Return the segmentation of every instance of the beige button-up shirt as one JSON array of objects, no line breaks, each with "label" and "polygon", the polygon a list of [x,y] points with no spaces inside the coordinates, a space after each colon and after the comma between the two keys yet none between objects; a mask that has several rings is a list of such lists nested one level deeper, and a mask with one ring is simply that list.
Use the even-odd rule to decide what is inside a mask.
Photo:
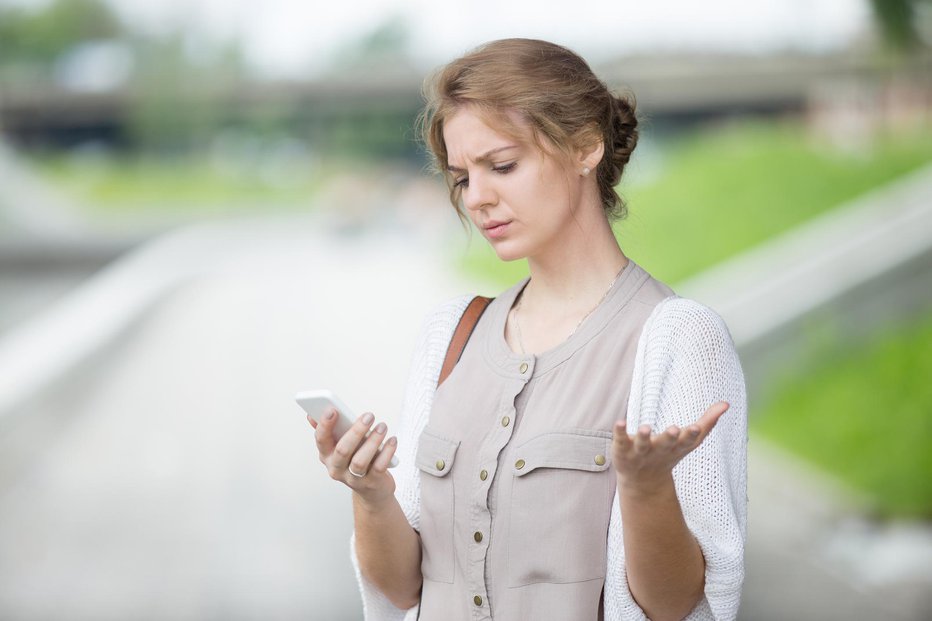
[{"label": "beige button-up shirt", "polygon": [[422,566],[424,580],[420,612],[423,621],[450,621],[492,619],[601,619],[601,596],[606,570],[607,536],[616,484],[611,452],[613,422],[625,418],[638,340],[647,317],[659,302],[673,293],[631,260],[603,301],[568,340],[538,356],[512,353],[503,336],[509,309],[527,281],[523,281],[493,301],[480,320],[456,368],[437,390],[429,419],[419,439],[415,466],[420,470]]}]

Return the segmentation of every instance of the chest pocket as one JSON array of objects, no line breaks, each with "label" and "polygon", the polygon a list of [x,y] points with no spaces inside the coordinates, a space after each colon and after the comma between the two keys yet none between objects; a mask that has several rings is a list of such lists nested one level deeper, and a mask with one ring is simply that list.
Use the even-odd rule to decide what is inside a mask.
[{"label": "chest pocket", "polygon": [[514,475],[511,497],[508,548],[508,570],[509,586],[515,587],[537,583],[572,583],[604,578],[606,569],[606,540],[616,481],[611,463],[612,433],[596,430],[573,429],[536,436],[515,448],[511,465]]},{"label": "chest pocket", "polygon": [[422,550],[421,570],[425,579],[452,584],[454,577],[453,529],[454,521],[454,491],[452,471],[459,442],[448,439],[434,432],[430,427],[426,427],[419,438],[415,463],[421,474],[420,479],[421,504],[420,531]]}]

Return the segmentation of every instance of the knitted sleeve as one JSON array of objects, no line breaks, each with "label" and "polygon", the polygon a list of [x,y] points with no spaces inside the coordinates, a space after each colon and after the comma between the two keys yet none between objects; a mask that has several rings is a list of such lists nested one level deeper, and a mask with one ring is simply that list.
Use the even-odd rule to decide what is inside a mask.
[{"label": "knitted sleeve", "polygon": [[[747,506],[746,487],[747,407],[743,372],[728,329],[717,313],[695,301],[674,296],[658,304],[646,323],[639,341],[627,416],[628,433],[633,433],[642,424],[649,424],[655,434],[672,425],[684,426],[693,423],[714,401],[725,400],[730,407],[701,445],[684,458],[673,470],[674,482],[686,523],[701,547],[706,565],[704,598],[686,619],[693,621],[736,619],[744,573],[743,562]],[[609,620],[647,619],[629,592],[625,571],[622,522],[616,494],[609,530],[607,575],[605,587],[605,618]]]},{"label": "knitted sleeve", "polygon": [[[427,422],[444,358],[453,333],[472,296],[462,296],[441,305],[428,314],[423,323],[415,348],[408,380],[405,388],[397,436],[398,444],[397,453],[399,464],[392,472],[396,482],[396,497],[408,521],[415,530],[419,530],[420,504],[419,471],[415,467],[416,441]],[[360,589],[365,621],[413,621],[417,615],[417,606],[407,611],[397,608],[373,585],[361,573],[355,549],[355,536],[350,541],[352,562]]]}]

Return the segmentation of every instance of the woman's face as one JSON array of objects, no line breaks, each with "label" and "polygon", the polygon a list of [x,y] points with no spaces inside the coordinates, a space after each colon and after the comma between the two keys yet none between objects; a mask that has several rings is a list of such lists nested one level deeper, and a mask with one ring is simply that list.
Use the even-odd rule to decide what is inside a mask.
[{"label": "woman's face", "polygon": [[450,173],[461,192],[463,206],[470,219],[491,244],[500,259],[508,261],[528,257],[542,256],[560,243],[561,236],[573,225],[574,212],[580,195],[581,181],[578,171],[569,171],[553,156],[544,152],[530,140],[518,141],[495,130],[469,108],[465,106],[444,122],[444,136]]}]

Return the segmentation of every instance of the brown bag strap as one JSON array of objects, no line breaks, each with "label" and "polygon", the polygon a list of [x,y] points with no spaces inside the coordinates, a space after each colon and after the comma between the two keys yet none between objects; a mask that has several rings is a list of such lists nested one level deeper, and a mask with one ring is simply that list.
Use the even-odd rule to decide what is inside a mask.
[{"label": "brown bag strap", "polygon": [[459,360],[472,333],[480,318],[492,299],[480,296],[476,296],[472,299],[461,317],[450,342],[438,380],[438,387],[448,377]]}]

